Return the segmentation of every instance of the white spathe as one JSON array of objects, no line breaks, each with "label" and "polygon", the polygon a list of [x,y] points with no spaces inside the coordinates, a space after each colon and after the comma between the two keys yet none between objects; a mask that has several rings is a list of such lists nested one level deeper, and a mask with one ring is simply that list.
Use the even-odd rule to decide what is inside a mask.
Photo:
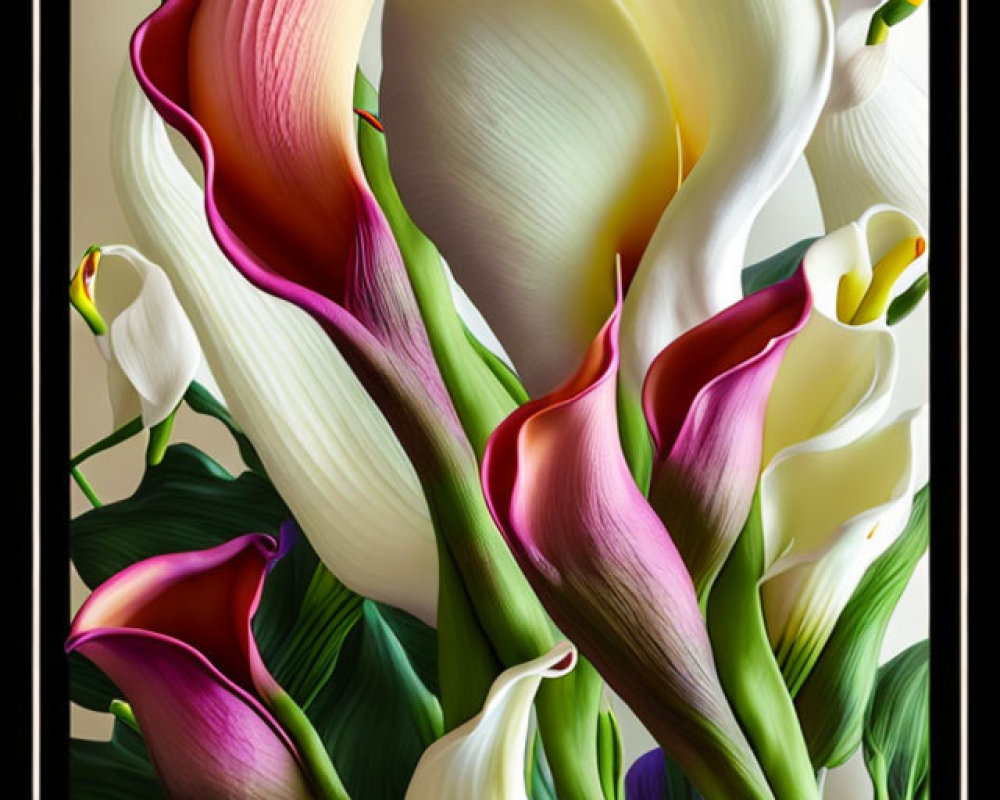
[{"label": "white spathe", "polygon": [[[141,415],[143,427],[152,427],[165,420],[176,408],[193,379],[200,376],[212,390],[215,382],[208,378],[197,336],[163,271],[135,250],[127,246],[109,245],[100,247],[103,264],[98,277],[100,291],[95,292],[95,305],[108,326],[107,333],[94,338],[108,365],[108,382],[115,430]],[[114,264],[110,270],[105,259],[119,256],[123,261]],[[131,275],[122,274],[122,268],[129,270]],[[121,287],[127,297],[116,292]]]},{"label": "white spathe", "polygon": [[387,422],[321,328],[307,313],[250,285],[216,247],[203,213],[203,193],[182,165],[167,136],[166,129],[126,66],[116,94],[113,125],[113,170],[121,204],[139,245],[164,268],[197,334],[234,419],[252,441],[275,486],[322,561],[348,587],[365,596],[402,608],[435,625],[437,597],[437,556],[433,530],[417,476]]},{"label": "white spathe", "polygon": [[489,798],[493,800],[526,800],[525,775],[525,757],[531,710],[535,695],[543,678],[558,678],[570,672],[577,663],[576,648],[566,640],[558,644],[546,655],[504,671],[495,680],[487,696],[481,712],[434,743],[425,751],[417,765],[406,794],[406,800],[468,800],[472,798]]},{"label": "white spathe", "polygon": [[[871,46],[864,44],[873,8],[857,9],[845,5],[838,16],[836,66],[827,104],[805,152],[813,174],[828,232],[856,218],[866,208],[877,203],[888,203],[910,212],[923,227],[928,224],[929,194],[929,114],[928,95],[893,57],[896,48],[897,28],[893,28],[885,42]],[[899,28],[912,24],[907,20]]]},{"label": "white spathe", "polygon": [[[793,674],[815,658],[868,566],[897,539],[909,516],[913,496],[926,480],[926,414],[912,408],[887,425],[878,428],[892,402],[898,374],[897,340],[882,318],[864,325],[844,325],[836,316],[837,289],[842,276],[852,274],[870,281],[872,266],[900,240],[924,235],[921,228],[909,214],[887,206],[876,206],[857,220],[814,243],[803,260],[813,299],[813,313],[800,334],[791,343],[777,375],[767,410],[760,487],[761,516],[767,570],[762,580],[762,599],[769,635],[784,668]],[[908,267],[899,283],[905,289],[907,277],[925,270],[926,251]]]}]

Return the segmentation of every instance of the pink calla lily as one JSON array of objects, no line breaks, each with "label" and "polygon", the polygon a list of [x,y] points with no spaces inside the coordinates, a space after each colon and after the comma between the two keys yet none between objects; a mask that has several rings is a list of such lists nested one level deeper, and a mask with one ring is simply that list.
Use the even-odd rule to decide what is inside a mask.
[{"label": "pink calla lily", "polygon": [[483,486],[493,514],[526,575],[556,623],[565,631],[708,797],[771,797],[771,792],[722,692],[693,583],[671,536],[635,484],[619,444],[615,393],[619,356],[617,343],[621,298],[614,312],[590,347],[578,372],[558,390],[519,408],[497,429],[487,446],[482,469]]},{"label": "pink calla lily", "polygon": [[787,346],[807,321],[811,306],[809,287],[801,269],[792,278],[748,297],[679,337],[656,357],[646,376],[643,393],[644,412],[653,436],[655,451],[650,500],[680,550],[700,596],[707,590],[740,533],[749,512],[760,469],[765,417],[770,391]]},{"label": "pink calla lily", "polygon": [[132,707],[163,786],[171,796],[210,798],[232,797],[287,800],[315,797],[298,749],[266,705],[282,692],[261,660],[250,625],[258,604],[266,571],[278,554],[274,540],[265,535],[249,534],[208,550],[156,556],[134,564],[95,589],[76,616],[65,648],[88,657],[116,683]]}]

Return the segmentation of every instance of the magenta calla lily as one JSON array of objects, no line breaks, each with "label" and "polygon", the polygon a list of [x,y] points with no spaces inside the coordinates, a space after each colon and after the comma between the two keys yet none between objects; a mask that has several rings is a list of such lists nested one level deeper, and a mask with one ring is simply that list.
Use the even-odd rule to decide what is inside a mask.
[{"label": "magenta calla lily", "polygon": [[621,451],[616,420],[615,380],[619,362],[617,341],[621,299],[590,348],[579,371],[559,390],[519,408],[497,429],[487,446],[482,469],[483,487],[496,520],[515,555],[549,613],[683,767],[707,797],[772,797],[768,785],[729,707],[717,677],[710,644],[694,588],[683,561],[664,525],[637,488]]},{"label": "magenta calla lily", "polygon": [[685,562],[700,596],[707,590],[737,538],[748,515],[760,469],[764,424],[770,391],[787,346],[807,320],[811,306],[809,287],[801,269],[791,278],[748,297],[681,336],[662,351],[651,366],[644,383],[643,406],[655,444],[654,469],[649,495],[651,504],[666,525]]},{"label": "magenta calla lily", "polygon": [[210,798],[232,797],[287,800],[315,797],[297,748],[266,705],[282,692],[261,660],[251,628],[267,569],[279,553],[273,538],[250,533],[208,550],[156,556],[134,564],[97,588],[77,613],[65,648],[88,657],[114,681],[130,703],[162,783],[170,796]]}]

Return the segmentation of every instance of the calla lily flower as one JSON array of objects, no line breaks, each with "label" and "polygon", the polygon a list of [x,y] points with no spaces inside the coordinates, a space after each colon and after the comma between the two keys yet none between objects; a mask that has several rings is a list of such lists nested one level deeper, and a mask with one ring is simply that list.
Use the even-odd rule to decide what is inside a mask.
[{"label": "calla lily flower", "polygon": [[804,275],[800,271],[791,278],[747,298],[677,338],[653,361],[644,384],[644,408],[655,446],[650,502],[666,525],[685,562],[700,597],[705,594],[739,534],[748,515],[760,471],[765,414],[771,387],[788,344],[807,321],[811,305]]},{"label": "calla lily flower", "polygon": [[[887,203],[911,213],[922,225],[927,226],[929,197],[928,96],[893,58],[895,34],[876,43],[868,43],[873,14],[881,2],[841,0],[833,4],[837,20],[835,63],[829,98],[805,152],[815,181],[827,231],[848,223],[874,203]],[[908,5],[920,5],[919,0]]]},{"label": "calla lily flower", "polygon": [[620,302],[588,351],[579,372],[554,393],[524,405],[499,426],[487,446],[482,468],[483,487],[495,518],[526,575],[559,628],[567,633],[707,797],[770,798],[772,794],[722,692],[694,587],[678,551],[658,516],[644,499],[631,476],[617,436],[615,383]]},{"label": "calla lily flower", "polygon": [[[218,397],[220,393],[204,360],[197,336],[163,271],[132,248],[124,246],[89,247],[70,284],[70,299],[93,331],[98,346],[108,365],[108,381],[115,430],[141,416],[143,427],[153,427],[167,419],[176,409],[192,380],[197,380]],[[102,291],[98,302],[98,273],[102,257],[121,257],[112,269],[128,268],[132,276],[117,273],[114,287],[101,280]]]},{"label": "calla lily flower", "polygon": [[882,205],[814,244],[802,261],[814,302],[813,315],[789,347],[775,380],[766,415],[760,495],[766,566],[761,592],[769,635],[793,695],[809,672],[840,613],[869,565],[896,540],[906,523],[915,492],[926,479],[921,442],[926,436],[924,414],[909,411],[887,426],[876,427],[890,406],[897,368],[895,340],[882,317],[899,274],[922,270],[927,248],[920,227],[909,215]]},{"label": "calla lily flower", "polygon": [[298,799],[331,796],[317,790],[298,746],[272,712],[283,693],[261,661],[251,627],[267,570],[277,556],[277,545],[269,536],[249,534],[208,550],[158,556],[136,563],[99,586],[84,603],[73,622],[65,650],[84,654],[112,679],[130,703],[163,786],[171,796],[215,798],[229,797]]},{"label": "calla lily flower", "polygon": [[826,2],[716,0],[712,3],[578,0],[451,3],[446,0],[392,0],[386,4],[383,25],[382,110],[394,178],[417,223],[437,245],[505,347],[531,395],[548,391],[573,369],[615,302],[605,269],[620,253],[628,294],[622,332],[623,376],[636,402],[650,361],[678,334],[738,300],[738,273],[752,219],[803,150],[825,100],[832,62],[832,24]]},{"label": "calla lily flower", "polygon": [[252,286],[232,266],[213,239],[203,212],[203,194],[175,153],[161,119],[143,95],[129,68],[122,75],[115,101],[113,132],[114,174],[120,200],[132,230],[144,250],[164,268],[193,325],[238,425],[250,437],[269,475],[321,559],[343,583],[361,594],[405,609],[432,625],[437,618],[437,555],[433,529],[417,476],[388,424],[320,325],[305,312]]},{"label": "calla lily flower", "polygon": [[481,712],[431,745],[424,753],[417,765],[406,794],[407,800],[466,800],[470,798],[490,797],[496,800],[527,800],[525,785],[525,756],[532,703],[543,678],[556,678],[568,674],[576,665],[576,649],[566,641],[558,644],[546,655],[504,671],[492,685]]}]

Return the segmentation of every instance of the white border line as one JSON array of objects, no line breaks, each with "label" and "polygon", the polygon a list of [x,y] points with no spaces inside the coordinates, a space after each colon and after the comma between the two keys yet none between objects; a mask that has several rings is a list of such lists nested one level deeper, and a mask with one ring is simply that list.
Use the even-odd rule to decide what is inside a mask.
[{"label": "white border line", "polygon": [[32,399],[32,576],[32,643],[31,647],[32,669],[32,798],[40,799],[40,690],[40,554],[40,366],[40,0],[32,1],[32,199]]}]

